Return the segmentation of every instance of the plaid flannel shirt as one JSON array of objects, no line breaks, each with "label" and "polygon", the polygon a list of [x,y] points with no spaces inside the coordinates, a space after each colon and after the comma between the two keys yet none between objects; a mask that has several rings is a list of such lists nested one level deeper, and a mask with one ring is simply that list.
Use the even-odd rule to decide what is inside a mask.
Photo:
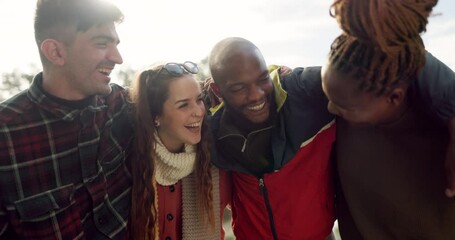
[{"label": "plaid flannel shirt", "polygon": [[130,153],[130,146],[133,136],[133,132],[126,92],[123,88],[114,84],[112,92],[109,96],[95,96],[89,106],[82,109],[71,109],[50,100],[41,90],[42,74],[38,74],[29,89],[0,104],[0,239],[127,239],[127,219],[129,215],[131,184],[131,176],[125,162]]}]

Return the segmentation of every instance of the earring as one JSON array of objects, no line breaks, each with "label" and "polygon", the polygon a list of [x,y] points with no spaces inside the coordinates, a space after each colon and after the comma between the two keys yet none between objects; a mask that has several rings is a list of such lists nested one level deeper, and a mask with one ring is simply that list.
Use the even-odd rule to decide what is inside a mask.
[{"label": "earring", "polygon": [[155,127],[159,127],[160,126],[160,122],[159,121],[155,119],[154,122]]}]

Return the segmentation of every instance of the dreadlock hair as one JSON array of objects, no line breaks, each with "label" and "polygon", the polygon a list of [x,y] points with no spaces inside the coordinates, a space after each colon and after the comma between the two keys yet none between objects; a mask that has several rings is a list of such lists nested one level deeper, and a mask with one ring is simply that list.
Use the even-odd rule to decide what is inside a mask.
[{"label": "dreadlock hair", "polygon": [[[155,134],[157,130],[155,125],[153,124],[156,117],[162,114],[164,103],[168,97],[169,93],[169,86],[171,82],[179,78],[170,74],[165,71],[159,71],[164,65],[160,65],[149,70],[143,71],[137,76],[130,91],[130,95],[134,108],[136,134],[135,151],[136,155],[131,164],[133,182],[132,193],[132,203],[130,220],[129,225],[131,239],[155,239],[159,230],[157,217],[158,213],[156,204],[157,192],[154,182],[155,162],[157,157],[156,150],[157,139]],[[197,192],[200,214],[204,219],[204,221],[208,221],[214,230],[215,221],[213,211],[212,178],[211,174],[210,147],[211,140],[206,119],[203,122],[201,132],[201,142],[197,144],[196,157],[196,182]]]},{"label": "dreadlock hair", "polygon": [[358,84],[360,89],[377,94],[378,96],[388,93],[396,87],[403,84],[407,85],[416,75],[425,62],[425,47],[419,34],[426,30],[427,20],[433,7],[437,4],[437,0],[336,0],[331,6],[330,16],[335,17],[343,33],[335,39],[331,46],[329,57],[329,62],[332,68],[355,77],[360,80]]}]

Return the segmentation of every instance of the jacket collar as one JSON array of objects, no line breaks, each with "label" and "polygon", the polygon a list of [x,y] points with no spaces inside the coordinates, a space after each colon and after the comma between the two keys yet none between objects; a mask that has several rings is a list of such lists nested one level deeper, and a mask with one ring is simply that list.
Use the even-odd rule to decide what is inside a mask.
[{"label": "jacket collar", "polygon": [[98,96],[93,97],[91,101],[87,107],[80,109],[71,108],[67,106],[61,104],[51,99],[43,92],[42,87],[43,76],[42,72],[35,76],[31,85],[27,93],[29,99],[39,107],[48,112],[52,113],[56,117],[65,121],[71,121],[75,119],[81,112],[87,110],[92,112],[96,112],[101,111],[107,107],[105,103],[104,99]]},{"label": "jacket collar", "polygon": [[267,69],[269,69],[270,77],[271,77],[274,88],[274,95],[277,108],[277,112],[279,112],[284,104],[287,97],[287,93],[282,87],[279,73],[280,67],[276,65],[272,65]]}]

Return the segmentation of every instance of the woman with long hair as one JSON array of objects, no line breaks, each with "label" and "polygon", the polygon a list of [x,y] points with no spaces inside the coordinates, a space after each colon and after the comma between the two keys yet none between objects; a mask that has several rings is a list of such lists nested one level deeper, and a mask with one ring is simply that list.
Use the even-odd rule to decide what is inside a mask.
[{"label": "woman with long hair", "polygon": [[132,239],[222,239],[223,233],[221,222],[221,217],[224,209],[230,200],[230,191],[229,176],[225,173],[212,166],[210,156],[210,136],[206,120],[206,111],[200,85],[193,76],[198,72],[197,64],[190,62],[182,63],[169,63],[157,66],[141,72],[133,83],[130,93],[134,108],[136,131],[136,155],[131,164],[133,179],[131,216],[129,224]]}]

